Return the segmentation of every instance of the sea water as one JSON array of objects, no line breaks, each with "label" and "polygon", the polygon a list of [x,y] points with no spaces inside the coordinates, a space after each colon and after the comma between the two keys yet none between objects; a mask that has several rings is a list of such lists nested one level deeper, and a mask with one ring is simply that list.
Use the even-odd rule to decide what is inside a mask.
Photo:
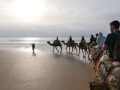
[{"label": "sea water", "polygon": [[[53,42],[56,38],[57,37],[21,37],[23,38],[19,37],[21,38],[0,38],[0,48],[23,48],[28,49],[26,48],[31,48],[31,44],[34,43],[35,43],[36,47],[36,49],[43,51],[52,51],[53,48],[49,45],[48,46],[47,41],[50,41],[52,44]],[[76,43],[79,43],[81,39],[81,37],[73,37],[73,41],[74,39]],[[68,39],[68,37],[59,37],[60,42],[62,40],[64,40],[66,43]],[[88,43],[89,39],[90,38],[85,37],[87,38],[85,38]],[[63,49],[65,52],[64,48],[65,50],[65,45],[62,44],[63,48]]]}]

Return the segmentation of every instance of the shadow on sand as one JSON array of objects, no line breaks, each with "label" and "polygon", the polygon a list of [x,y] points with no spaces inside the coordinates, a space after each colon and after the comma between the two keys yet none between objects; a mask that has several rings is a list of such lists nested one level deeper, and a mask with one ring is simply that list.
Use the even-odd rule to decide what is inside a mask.
[{"label": "shadow on sand", "polygon": [[36,57],[36,53],[34,52],[33,51],[32,56]]}]

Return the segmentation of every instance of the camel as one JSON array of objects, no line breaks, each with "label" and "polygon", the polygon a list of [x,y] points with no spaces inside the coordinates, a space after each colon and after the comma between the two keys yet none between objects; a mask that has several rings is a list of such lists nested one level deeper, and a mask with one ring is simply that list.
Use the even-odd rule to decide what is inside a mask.
[{"label": "camel", "polygon": [[56,41],[56,40],[52,43],[49,41],[47,41],[48,44],[52,46],[53,46],[53,54],[56,47],[57,52],[59,53],[59,49],[58,51],[57,47],[60,47],[61,49],[60,53],[62,53],[62,45],[61,45],[60,41]]},{"label": "camel", "polygon": [[[78,45],[77,43],[77,45],[79,49],[79,56],[80,54],[80,50],[82,50],[83,56],[84,57],[86,57],[86,54],[88,54],[88,59],[89,57],[89,52],[87,43],[84,44],[80,42]],[[85,53],[84,54],[84,52],[85,52]]]},{"label": "camel", "polygon": [[104,89],[107,90],[120,90],[120,62],[118,61],[110,61],[108,55],[108,54],[105,50],[105,53],[104,51],[102,55],[99,59],[98,57],[99,60],[96,60],[99,62],[95,65],[97,65],[95,69],[96,69],[98,75],[101,71],[102,69],[102,74],[106,69],[104,63],[106,62],[110,62],[111,64],[110,63],[111,67],[109,68],[111,68],[109,72],[109,73],[106,74],[105,72],[105,76],[106,76],[105,82],[107,82],[109,89]]},{"label": "camel", "polygon": [[90,44],[88,44],[89,52],[90,54],[94,54],[93,53],[96,49],[95,45],[96,47],[96,44],[92,43]]},{"label": "camel", "polygon": [[[64,42],[66,41],[60,41],[65,45],[66,45],[66,52],[68,53],[70,53],[68,54],[72,53],[75,48],[76,50],[76,54],[77,52],[77,43],[75,43],[74,39],[71,43],[71,41],[69,41],[66,43]],[[72,52],[70,52],[70,47],[72,47]],[[67,50],[67,48],[69,48],[69,52]]]},{"label": "camel", "polygon": [[92,64],[95,66],[96,66],[99,61],[99,59],[103,54],[103,53],[102,49],[96,49],[90,53],[91,57],[90,59]]}]

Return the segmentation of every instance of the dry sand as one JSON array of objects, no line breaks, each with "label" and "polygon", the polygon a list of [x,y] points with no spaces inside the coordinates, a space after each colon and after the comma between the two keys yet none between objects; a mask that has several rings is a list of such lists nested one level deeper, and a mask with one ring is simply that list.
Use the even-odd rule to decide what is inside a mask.
[{"label": "dry sand", "polygon": [[0,53],[0,90],[89,90],[88,83],[89,81],[93,80],[94,76],[94,74],[91,68],[90,64],[86,64],[82,62],[74,56],[72,55],[67,55],[65,54],[63,55],[48,53],[37,51],[36,52],[36,56],[32,55],[31,51],[22,49],[13,49],[15,50],[10,49],[2,50],[1,48]]}]

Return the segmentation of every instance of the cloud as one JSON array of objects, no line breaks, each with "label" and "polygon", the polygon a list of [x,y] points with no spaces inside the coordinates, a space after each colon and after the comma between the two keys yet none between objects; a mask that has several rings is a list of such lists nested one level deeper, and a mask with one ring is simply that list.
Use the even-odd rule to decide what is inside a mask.
[{"label": "cloud", "polygon": [[[61,31],[65,31],[66,34],[64,35],[67,35],[68,31],[73,34],[76,35],[81,32],[87,33],[93,31],[98,32],[100,31],[105,32],[109,32],[109,22],[111,22],[113,20],[120,20],[119,14],[120,16],[119,5],[120,1],[118,0],[112,1],[114,0],[92,0],[94,1],[86,0],[44,0],[45,8],[45,10],[42,15],[38,17],[35,21],[28,23],[23,22],[18,20],[14,17],[13,13],[7,13],[7,9],[9,12],[9,8],[13,9],[13,2],[16,0],[10,0],[12,1],[6,0],[7,1],[1,0],[0,3],[0,28],[4,29],[8,32],[9,31],[8,29],[12,27],[15,29],[19,27],[20,31],[24,32],[28,32],[26,31],[29,30],[32,32],[34,31],[36,32],[43,33],[43,31],[45,35],[49,35],[47,34],[50,33],[53,35],[61,33],[61,35],[62,35]],[[37,33],[34,33],[34,35],[37,35]],[[32,31],[31,28],[34,28]],[[32,1],[36,1],[38,0],[34,0]],[[38,8],[38,12],[40,11]],[[13,31],[16,33],[18,32]],[[7,26],[8,28],[5,27]],[[30,35],[32,34],[27,34]],[[43,30],[40,30],[41,29]]]}]

